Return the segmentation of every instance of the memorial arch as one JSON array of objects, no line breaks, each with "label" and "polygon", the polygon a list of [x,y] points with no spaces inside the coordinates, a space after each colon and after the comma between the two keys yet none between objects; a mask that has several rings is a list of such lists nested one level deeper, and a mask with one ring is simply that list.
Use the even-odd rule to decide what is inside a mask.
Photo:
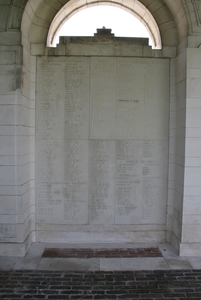
[{"label": "memorial arch", "polygon": [[[152,40],[154,50],[155,49],[161,49],[162,45],[161,44],[161,39],[159,29],[157,24],[155,20],[149,10],[139,2],[137,0],[134,6],[129,2],[122,5],[122,3],[117,1],[109,3],[110,6],[115,6],[128,11],[136,17],[142,22],[149,33]],[[50,47],[54,45],[55,38],[59,30],[63,25],[69,17],[70,18],[73,14],[75,14],[87,6],[87,8],[93,6],[97,5],[106,4],[107,6],[107,3],[101,1],[97,2],[92,2],[94,1],[83,3],[78,2],[80,1],[73,1],[65,4],[62,10],[59,11],[54,18],[49,29],[47,39],[47,46]]]},{"label": "memorial arch", "polygon": [[[198,1],[182,0],[140,1],[108,2],[133,12],[146,25],[155,43],[155,49],[151,49],[142,39],[130,44],[125,40],[117,46],[117,41],[109,45],[101,44],[108,50],[104,54],[97,45],[86,47],[91,41],[85,40],[86,49],[80,52],[79,39],[76,45],[73,40],[63,38],[60,45],[56,48],[49,47],[59,27],[66,18],[86,5],[86,1],[46,0],[25,0],[4,4],[1,10],[5,12],[5,17],[1,22],[1,38],[0,49],[2,54],[0,61],[2,65],[1,83],[2,105],[1,138],[6,147],[1,147],[2,172],[0,182],[2,188],[1,255],[24,255],[33,241],[56,242],[153,242],[158,243],[166,241],[172,244],[180,255],[197,255],[201,253],[200,222],[200,177],[201,173],[200,152],[200,71],[200,38],[201,34],[200,19],[200,6]],[[161,120],[155,127],[154,133],[160,136],[151,140],[144,140],[138,144],[139,137],[127,137],[128,143],[111,134],[111,138],[115,143],[107,141],[103,138],[95,143],[92,137],[86,139],[85,147],[91,143],[91,155],[93,159],[98,147],[104,150],[100,155],[101,160],[104,152],[110,157],[109,148],[119,153],[117,157],[112,154],[111,162],[116,159],[113,165],[117,170],[122,165],[125,172],[132,172],[132,160],[135,161],[136,167],[146,174],[152,169],[151,174],[157,173],[157,177],[163,177],[162,169],[166,170],[163,188],[167,191],[161,195],[162,200],[151,204],[162,206],[153,216],[148,224],[144,221],[126,222],[122,216],[122,210],[117,208],[116,223],[111,221],[110,215],[108,225],[104,226],[104,219],[101,224],[86,221],[65,223],[57,220],[63,208],[55,205],[56,212],[55,219],[49,219],[46,203],[41,203],[48,218],[43,217],[39,223],[39,209],[35,184],[39,172],[37,151],[39,143],[37,130],[41,131],[42,125],[38,125],[41,103],[39,98],[44,91],[40,82],[44,83],[47,78],[45,72],[49,72],[64,91],[65,82],[58,82],[57,78],[61,73],[70,78],[71,74],[65,71],[77,67],[85,76],[76,79],[83,81],[87,79],[91,91],[101,87],[95,85],[95,69],[99,68],[99,74],[106,71],[108,80],[113,78],[120,97],[114,96],[115,101],[119,104],[116,114],[121,116],[124,123],[123,112],[126,111],[124,99],[131,105],[139,105],[143,90],[155,97],[158,110],[157,118],[166,119],[165,130],[161,129],[164,124]],[[138,90],[138,99],[132,99],[126,96],[130,92],[133,96],[132,81],[123,95],[123,81],[120,76],[128,73],[136,79],[135,69],[144,81],[133,86]],[[46,186],[42,192],[47,188],[58,196],[52,201],[59,200],[58,195],[61,191],[65,194],[70,193],[62,186],[58,187],[54,179],[54,185]],[[143,99],[143,108],[139,106],[136,111],[145,114],[144,108],[150,105],[148,96]],[[120,164],[125,148],[131,155],[126,158],[130,163]],[[109,175],[115,178],[115,182],[122,184],[121,178],[122,172]],[[144,192],[151,193],[151,184],[144,184]],[[151,159],[140,158],[141,148]],[[155,151],[160,160],[153,162],[154,149],[160,149]],[[141,195],[142,186],[139,191],[131,188],[131,193]],[[139,156],[132,157],[133,149],[139,149]],[[161,136],[165,136],[165,145],[159,144]],[[93,93],[89,104],[92,110],[93,100]],[[145,165],[139,167],[139,161],[146,161]],[[153,71],[156,80],[150,83]],[[112,75],[105,67],[111,65]],[[89,65],[94,76],[89,77]],[[145,175],[135,179],[137,184]],[[154,164],[164,166],[157,170]],[[75,140],[77,144],[81,143],[82,138]],[[119,127],[113,122],[114,131]],[[55,114],[53,100],[51,110]],[[145,78],[145,74],[150,74],[149,78]],[[161,85],[154,85],[159,80]],[[88,5],[96,5],[93,1]],[[95,140],[99,140],[94,132]],[[66,97],[58,93],[59,97]],[[98,168],[94,164],[92,169]],[[137,212],[135,220],[139,217]],[[122,74],[117,70],[123,70]]]}]

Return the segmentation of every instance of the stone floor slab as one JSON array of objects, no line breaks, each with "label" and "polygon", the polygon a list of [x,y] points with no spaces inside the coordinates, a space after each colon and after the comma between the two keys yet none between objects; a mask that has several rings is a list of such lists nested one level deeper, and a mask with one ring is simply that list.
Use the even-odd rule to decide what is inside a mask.
[{"label": "stone floor slab", "polygon": [[[113,261],[107,259],[106,261],[102,260],[102,266],[107,270],[121,270],[125,268],[129,270],[136,270],[149,269],[156,270],[161,269],[163,270],[167,268],[176,269],[201,269],[201,257],[179,257],[172,247],[168,243],[158,244],[116,244],[118,243],[110,244],[62,244],[37,243],[33,243],[26,256],[24,257],[0,257],[0,270],[9,270],[13,269],[18,270],[37,270],[39,268],[53,269],[57,270],[69,268],[69,270],[99,270],[99,263],[93,264],[93,260],[89,260],[92,258],[87,258],[85,263],[83,259],[82,264],[78,264],[77,259],[68,261],[64,258],[60,258],[57,264],[54,260],[50,261],[41,259],[44,249],[53,247],[57,248],[66,249],[73,248],[82,249],[91,248],[95,250],[102,248],[106,250],[120,248],[118,249],[127,248],[137,249],[142,248],[147,249],[151,247],[158,247],[163,257],[160,259],[164,263],[160,264],[158,258],[153,260],[152,257],[146,259],[143,257],[141,261],[135,261],[130,257],[124,266],[125,261],[117,257],[117,260]],[[90,265],[91,261],[93,265]]]},{"label": "stone floor slab", "polygon": [[170,269],[175,270],[179,270],[192,269],[192,265],[184,258],[165,258],[166,261],[170,268]]},{"label": "stone floor slab", "polygon": [[65,258],[42,258],[38,266],[38,270],[56,270],[75,271],[95,271],[100,269],[100,260],[97,258],[85,259]]},{"label": "stone floor slab", "polygon": [[17,262],[16,263],[13,267],[14,270],[32,270],[37,269],[38,266],[43,252],[46,244],[44,243],[33,243],[26,256],[18,258]]},{"label": "stone floor slab", "polygon": [[47,243],[46,246],[46,248],[56,248],[54,247],[61,248],[75,248],[79,249],[82,248],[91,248],[95,249],[102,248],[134,248],[132,249],[141,248],[150,248],[159,246],[154,243],[113,243],[55,243]]},{"label": "stone floor slab", "polygon": [[194,269],[201,269],[201,257],[188,257],[186,258]]},{"label": "stone floor slab", "polygon": [[162,243],[157,245],[160,250],[162,255],[164,256],[162,257],[178,257],[178,254],[177,254],[175,249],[169,244],[165,243]]},{"label": "stone floor slab", "polygon": [[15,265],[13,266],[13,270],[33,270],[37,269],[38,265],[40,261],[40,257],[19,257]]},{"label": "stone floor slab", "polygon": [[32,257],[34,254],[35,258],[37,256],[41,256],[44,251],[45,247],[46,247],[46,243],[33,243],[30,248],[27,254],[27,256],[28,256]]},{"label": "stone floor slab", "polygon": [[101,258],[100,261],[100,270],[103,271],[120,271],[141,270],[168,270],[169,268],[166,262],[165,262],[164,258],[131,258],[133,259],[125,258]]},{"label": "stone floor slab", "polygon": [[0,270],[11,270],[19,259],[19,257],[0,257]]}]

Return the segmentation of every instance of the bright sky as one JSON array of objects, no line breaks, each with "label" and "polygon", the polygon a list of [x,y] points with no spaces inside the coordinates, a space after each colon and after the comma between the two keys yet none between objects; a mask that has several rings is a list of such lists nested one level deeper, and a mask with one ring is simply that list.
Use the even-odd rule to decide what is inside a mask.
[{"label": "bright sky", "polygon": [[[149,37],[149,34],[144,25],[134,16],[130,13],[122,9],[112,6],[100,5],[87,8],[82,10],[70,17],[64,25],[60,30],[58,36],[93,36],[97,28],[101,28],[104,26],[111,29],[115,36],[140,37]],[[57,38],[57,44],[59,39]]]}]

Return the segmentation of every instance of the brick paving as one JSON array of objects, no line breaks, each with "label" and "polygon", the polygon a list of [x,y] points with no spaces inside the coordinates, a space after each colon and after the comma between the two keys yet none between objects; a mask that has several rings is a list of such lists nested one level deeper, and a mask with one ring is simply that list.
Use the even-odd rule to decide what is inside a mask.
[{"label": "brick paving", "polygon": [[8,300],[15,299],[109,299],[146,299],[152,300],[167,299],[165,300],[201,299],[201,270],[180,270],[175,271],[171,270],[165,271],[156,271],[100,272],[77,272],[55,271],[0,271],[0,299]]},{"label": "brick paving", "polygon": [[150,248],[117,248],[107,249],[101,248],[103,249],[81,248],[46,248],[43,253],[42,257],[48,257],[69,258],[120,258],[143,257],[162,257],[162,255],[159,249],[155,248]]}]

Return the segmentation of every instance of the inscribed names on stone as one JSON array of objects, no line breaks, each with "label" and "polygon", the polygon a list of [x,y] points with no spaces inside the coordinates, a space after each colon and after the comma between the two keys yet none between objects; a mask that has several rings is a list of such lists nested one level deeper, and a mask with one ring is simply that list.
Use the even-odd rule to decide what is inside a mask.
[{"label": "inscribed names on stone", "polygon": [[122,58],[118,58],[117,61],[117,110],[116,133],[116,139],[143,139],[143,124],[144,120],[143,116],[144,104],[144,95],[143,91],[144,85],[144,65],[143,60],[136,59]]},{"label": "inscribed names on stone", "polygon": [[89,79],[88,58],[83,59],[79,58],[60,58],[47,57],[43,58],[38,58],[38,69],[39,69],[37,82],[36,131],[36,148],[37,163],[36,167],[37,177],[36,187],[37,195],[37,206],[38,222],[49,222],[57,224],[85,224],[88,220],[88,178],[86,177],[88,165],[88,153],[89,119]]},{"label": "inscribed names on stone", "polygon": [[64,117],[65,118],[64,125],[64,186],[63,190],[64,194],[64,222],[67,224],[84,224],[88,223],[88,151],[89,129],[89,58],[75,57],[70,57],[66,59],[65,74],[65,84]]},{"label": "inscribed names on stone", "polygon": [[141,221],[141,191],[142,187],[141,172],[141,155],[142,143],[141,141],[127,140],[117,140],[116,143],[116,205],[115,224],[139,224]]},{"label": "inscribed names on stone", "polygon": [[65,58],[53,58],[46,57],[38,59],[37,64],[38,75],[37,82],[36,124],[36,186],[37,208],[37,222],[57,222],[59,223],[63,221],[63,203],[62,198],[63,170],[63,136],[60,134],[63,132],[64,116],[64,96],[63,87],[65,83],[64,77],[60,77],[60,73],[64,74]]},{"label": "inscribed names on stone", "polygon": [[66,224],[84,224],[88,223],[88,150],[88,140],[78,140],[66,139],[64,147],[64,184],[63,190],[64,196],[64,220]]},{"label": "inscribed names on stone", "polygon": [[90,139],[115,139],[116,123],[115,124],[116,118],[116,58],[100,57],[102,58],[97,57],[97,58],[91,57],[91,75],[90,98]]},{"label": "inscribed names on stone", "polygon": [[154,221],[154,224],[163,224],[166,219],[166,201],[162,200],[165,199],[167,194],[167,167],[168,145],[167,141],[157,141],[144,140],[142,147],[142,158],[141,162],[142,178],[142,193],[141,191],[142,199],[142,209],[141,222],[147,224]]},{"label": "inscribed names on stone", "polygon": [[64,125],[65,139],[89,139],[89,58],[69,57],[66,61],[65,73],[62,75],[65,76],[65,123]]},{"label": "inscribed names on stone", "polygon": [[89,172],[89,224],[114,224],[114,207],[115,185],[115,140],[90,140],[90,149]]},{"label": "inscribed names on stone", "polygon": [[66,224],[114,224],[118,225],[129,224],[164,224],[166,220],[168,138],[169,61],[164,59],[152,59],[101,57],[38,57],[37,69],[36,138],[36,179],[37,214],[39,223]]}]

